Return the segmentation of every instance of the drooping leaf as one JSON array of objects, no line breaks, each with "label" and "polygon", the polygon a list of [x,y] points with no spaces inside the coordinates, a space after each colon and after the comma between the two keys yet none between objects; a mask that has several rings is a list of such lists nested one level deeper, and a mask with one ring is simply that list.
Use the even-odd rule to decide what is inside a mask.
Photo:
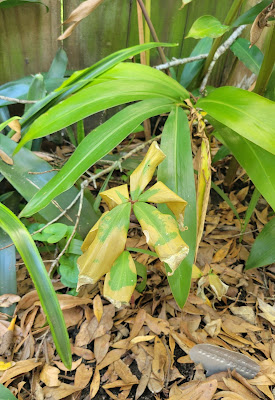
[{"label": "drooping leaf", "polygon": [[266,266],[271,264],[275,262],[275,249],[274,245],[275,241],[275,218],[272,218],[264,227],[263,229],[257,237],[251,249],[245,268],[247,270],[260,267]]},{"label": "drooping leaf", "polygon": [[141,193],[151,180],[155,171],[156,167],[165,159],[165,155],[160,149],[157,142],[153,142],[147,152],[143,160],[139,165],[133,172],[130,177],[130,189],[132,200],[136,201]]},{"label": "drooping leaf", "polygon": [[128,185],[126,183],[125,185],[117,186],[115,187],[100,193],[101,198],[105,201],[108,206],[109,210],[110,210],[119,204],[126,203],[129,199]]},{"label": "drooping leaf", "polygon": [[201,39],[206,37],[215,38],[222,36],[229,28],[229,26],[223,25],[221,23],[218,19],[210,15],[204,15],[196,20],[193,24],[188,33],[186,37],[186,38],[190,38],[191,37],[197,39]]},{"label": "drooping leaf", "polygon": [[131,203],[129,202],[117,206],[101,218],[96,236],[87,250],[83,255],[78,258],[79,277],[78,280],[77,291],[83,285],[96,283],[102,276],[109,272],[116,259],[123,251],[125,247],[127,235],[130,219]]},{"label": "drooping leaf", "polygon": [[120,308],[122,304],[129,304],[132,295],[136,286],[137,278],[137,274],[135,264],[129,252],[125,250],[115,261],[110,271],[106,275],[104,283],[104,287],[103,294],[105,298],[106,298],[117,307]]},{"label": "drooping leaf", "polygon": [[209,121],[215,128],[214,134],[223,144],[227,146],[240,164],[246,171],[252,181],[257,188],[270,205],[275,211],[275,156],[241,136],[232,130],[216,121],[213,118],[207,117]]},{"label": "drooping leaf", "polygon": [[159,181],[145,192],[139,196],[138,200],[144,202],[149,202],[159,204],[166,204],[173,213],[174,214],[179,225],[180,230],[183,230],[184,226],[184,211],[186,207],[187,202],[171,190],[163,183]]},{"label": "drooping leaf", "polygon": [[208,113],[214,118],[223,124],[229,127],[240,135],[271,153],[275,154],[274,116],[275,114],[275,103],[256,94],[242,89],[227,86],[216,89],[206,97],[198,100],[197,105]]},{"label": "drooping leaf", "polygon": [[200,156],[198,176],[197,193],[197,238],[196,253],[197,253],[202,236],[203,233],[205,220],[209,199],[211,184],[211,157],[210,153],[209,142],[206,136],[202,138],[200,152]]},{"label": "drooping leaf", "polygon": [[[56,171],[44,173],[46,171],[51,171],[52,167],[51,165],[37,156],[32,152],[26,148],[22,148],[19,154],[15,155],[13,159],[14,163],[12,167],[8,165],[0,160],[0,171],[15,189],[28,201],[57,174]],[[58,216],[75,198],[79,192],[74,186],[70,190],[56,198],[54,203],[50,203],[45,209],[41,210],[38,217],[43,218],[42,222],[46,221],[49,222]],[[88,232],[92,224],[96,222],[101,213],[95,213],[91,203],[84,197],[82,210],[77,231],[84,237]],[[10,157],[17,144],[5,135],[0,135],[0,150],[5,151]],[[74,225],[76,220],[76,216],[78,208],[77,202],[71,209],[66,212],[66,215],[59,219],[59,222],[69,225]]]},{"label": "drooping leaf", "polygon": [[37,193],[27,205],[21,215],[28,216],[32,215],[44,207],[57,196],[71,187],[80,176],[92,165],[108,153],[132,132],[133,129],[146,119],[164,112],[170,111],[174,106],[174,102],[164,99],[151,99],[132,105],[121,111],[93,131],[82,141],[68,161],[55,177]]},{"label": "drooping leaf", "polygon": [[[185,65],[181,75],[180,82],[180,83],[183,87],[187,88],[192,81],[199,72],[204,64],[205,60],[201,60],[192,62]],[[202,54],[207,54],[210,50],[212,45],[213,39],[208,37],[200,40],[196,45],[190,55],[190,57],[193,57]]]},{"label": "drooping leaf", "polygon": [[235,20],[231,26],[232,28],[237,27],[244,24],[252,24],[259,13],[270,4],[270,0],[264,0],[262,1],[254,6],[254,7],[248,9],[245,13],[241,15]]},{"label": "drooping leaf", "polygon": [[63,316],[54,290],[37,248],[28,231],[18,218],[6,207],[0,203],[0,225],[9,235],[14,243],[24,262],[30,274],[38,294],[42,306],[47,318],[57,350],[65,366],[70,370],[72,362],[69,339]]},{"label": "drooping leaf", "polygon": [[37,138],[43,137],[66,127],[86,117],[102,110],[126,103],[139,100],[157,98],[164,98],[176,102],[180,101],[180,96],[167,86],[162,86],[158,83],[156,84],[153,80],[149,81],[146,80],[140,81],[122,79],[122,81],[116,80],[104,82],[94,86],[85,88],[53,107],[46,113],[42,115],[34,122],[17,147],[15,153],[30,140]]},{"label": "drooping leaf", "polygon": [[173,275],[183,259],[187,256],[189,249],[187,244],[183,240],[180,235],[177,223],[173,217],[167,214],[163,214],[154,207],[146,203],[137,201],[133,206],[133,210],[141,226],[147,242],[150,246],[154,247],[157,254],[160,260],[168,264],[171,270],[168,272],[168,276]]},{"label": "drooping leaf", "polygon": [[261,65],[263,58],[263,54],[260,49],[256,46],[250,47],[250,43],[247,39],[243,38],[238,38],[231,46],[230,48],[238,59],[243,62],[246,67],[255,74],[258,75]]},{"label": "drooping leaf", "polygon": [[[189,253],[172,276],[168,276],[168,280],[174,296],[179,306],[183,307],[188,297],[191,280],[192,269],[194,258],[196,243],[196,196],[193,165],[190,132],[187,116],[181,108],[175,108],[170,114],[165,124],[161,141],[161,148],[166,155],[166,159],[161,164],[158,168],[158,179],[166,184],[172,190],[187,202],[184,221],[188,229],[181,233],[182,238],[189,245]],[[164,205],[159,205],[159,209],[163,212],[169,212],[169,209]]]}]

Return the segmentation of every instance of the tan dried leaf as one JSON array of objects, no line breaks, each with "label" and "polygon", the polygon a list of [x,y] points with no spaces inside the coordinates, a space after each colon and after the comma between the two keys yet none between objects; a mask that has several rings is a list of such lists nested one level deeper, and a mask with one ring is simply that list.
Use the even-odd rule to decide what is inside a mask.
[{"label": "tan dried leaf", "polygon": [[114,367],[115,371],[120,378],[122,379],[125,384],[138,384],[139,381],[135,375],[133,375],[129,367],[120,359],[114,362]]},{"label": "tan dried leaf", "polygon": [[48,365],[50,364],[45,364],[40,374],[40,380],[46,384],[46,386],[51,387],[55,387],[60,386],[61,383],[58,378],[60,371],[58,368]]},{"label": "tan dried leaf", "polygon": [[102,361],[108,352],[110,344],[110,340],[111,336],[110,334],[106,334],[102,336],[95,339],[94,342],[94,354],[98,364]]},{"label": "tan dried leaf", "polygon": [[4,151],[0,149],[0,157],[5,163],[9,165],[13,165],[13,161]]},{"label": "tan dried leaf", "polygon": [[93,374],[93,368],[85,365],[83,364],[81,364],[77,369],[76,371],[74,385],[79,388],[83,389],[88,385]]},{"label": "tan dried leaf", "polygon": [[90,398],[93,399],[97,393],[99,389],[100,383],[100,376],[99,369],[100,368],[96,367],[92,382],[90,386]]},{"label": "tan dried leaf", "polygon": [[10,139],[16,142],[20,142],[19,141],[21,138],[21,126],[18,120],[13,120],[8,124],[10,128],[16,132]]},{"label": "tan dried leaf", "polygon": [[46,399],[54,400],[58,400],[66,398],[72,394],[81,390],[79,388],[69,384],[61,383],[59,387],[44,387],[43,389],[43,393]]},{"label": "tan dried leaf", "polygon": [[27,360],[24,360],[16,362],[16,364],[12,367],[6,371],[4,373],[1,377],[0,379],[0,383],[4,384],[4,383],[13,378],[17,376],[28,372],[36,368],[42,364],[41,362],[37,362],[36,359],[31,359]]},{"label": "tan dried leaf", "polygon": [[231,306],[230,309],[233,314],[243,319],[249,323],[255,325],[256,321],[256,316],[254,311],[252,307],[246,306],[237,307]]},{"label": "tan dried leaf", "polygon": [[68,37],[72,32],[78,23],[81,21],[97,8],[103,0],[87,0],[83,2],[78,6],[78,7],[74,9],[67,19],[64,22],[64,24],[73,23],[63,34],[63,35],[59,36],[58,40],[62,40]]},{"label": "tan dried leaf", "polygon": [[273,325],[275,326],[275,307],[268,304],[259,298],[258,299],[259,308],[264,312],[257,315],[259,315],[267,320]]},{"label": "tan dried leaf", "polygon": [[13,294],[5,294],[1,296],[0,297],[0,307],[9,307],[13,304],[20,301],[21,297],[17,295]]},{"label": "tan dried leaf", "polygon": [[103,306],[102,301],[100,295],[97,295],[93,300],[93,310],[95,315],[98,322],[100,322],[103,312]]}]

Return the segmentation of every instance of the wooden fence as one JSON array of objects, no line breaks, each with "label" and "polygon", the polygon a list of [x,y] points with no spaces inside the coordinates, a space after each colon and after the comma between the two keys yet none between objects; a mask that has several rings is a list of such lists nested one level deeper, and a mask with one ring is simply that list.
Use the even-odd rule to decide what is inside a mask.
[{"label": "wooden fence", "polygon": [[[89,16],[78,25],[72,35],[61,43],[56,40],[61,32],[62,8],[63,10],[63,20],[80,4],[81,0],[42,0],[49,8],[49,13],[43,5],[30,4],[0,10],[0,83],[4,83],[30,74],[47,71],[58,48],[63,45],[69,59],[68,69],[76,70],[87,67],[103,57],[115,51],[138,43],[137,13],[136,0],[106,0]],[[179,43],[178,47],[165,50],[167,57],[184,57],[189,55],[196,42],[194,39],[184,39],[193,22],[200,16],[207,14],[213,15],[223,21],[231,5],[234,0],[195,0],[180,10],[182,0],[152,0],[152,11],[151,18],[160,40],[166,42],[174,42]],[[222,60],[215,72],[215,80],[217,85],[224,76],[225,67],[229,65],[232,59],[227,57]],[[63,1],[63,8],[60,2]],[[157,62],[157,58],[152,61]]]}]

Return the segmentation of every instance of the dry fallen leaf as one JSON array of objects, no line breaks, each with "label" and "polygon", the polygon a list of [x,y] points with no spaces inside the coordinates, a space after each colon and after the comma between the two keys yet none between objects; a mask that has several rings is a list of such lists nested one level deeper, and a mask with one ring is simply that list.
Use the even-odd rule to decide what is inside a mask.
[{"label": "dry fallen leaf", "polygon": [[46,386],[51,387],[55,387],[60,386],[61,383],[58,378],[60,371],[58,368],[45,364],[40,374],[40,380],[45,383]]},{"label": "dry fallen leaf", "polygon": [[13,304],[21,300],[20,296],[13,294],[5,294],[1,296],[0,297],[0,307],[9,307]]},{"label": "dry fallen leaf", "polygon": [[13,165],[13,161],[4,151],[0,149],[0,157],[5,163],[9,165]]},{"label": "dry fallen leaf", "polygon": [[21,138],[21,126],[18,120],[13,120],[8,124],[10,128],[16,132],[10,139],[16,142],[20,142],[19,141]]},{"label": "dry fallen leaf", "polygon": [[100,322],[103,312],[103,306],[102,301],[100,295],[97,295],[93,300],[93,307],[94,313],[98,322]]},{"label": "dry fallen leaf", "polygon": [[58,40],[62,40],[70,36],[74,29],[82,19],[86,18],[87,16],[97,8],[103,0],[87,0],[83,2],[75,9],[74,9],[67,19],[63,23],[66,24],[72,23],[72,24],[62,35],[58,37]]},{"label": "dry fallen leaf", "polygon": [[275,326],[275,307],[268,304],[259,298],[256,300],[258,300],[259,308],[264,312],[257,315],[259,315],[267,320],[273,325]]}]

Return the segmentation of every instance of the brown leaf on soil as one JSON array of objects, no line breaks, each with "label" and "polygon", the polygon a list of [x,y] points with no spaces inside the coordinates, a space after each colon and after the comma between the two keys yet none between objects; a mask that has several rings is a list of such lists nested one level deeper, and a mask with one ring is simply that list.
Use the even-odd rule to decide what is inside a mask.
[{"label": "brown leaf on soil", "polygon": [[61,382],[58,378],[60,371],[58,368],[45,364],[40,374],[40,380],[45,383],[46,386],[51,387],[55,387],[60,386]]},{"label": "brown leaf on soil", "polygon": [[1,377],[0,379],[0,383],[4,384],[5,383],[11,379],[18,376],[19,375],[26,373],[36,368],[42,364],[41,362],[38,362],[34,359],[30,359],[28,360],[24,360],[16,362],[16,364],[12,367],[6,371],[4,373]]},{"label": "brown leaf on soil", "polygon": [[133,375],[129,367],[120,359],[114,362],[114,369],[118,376],[122,379],[125,384],[138,384],[139,381],[135,375]]},{"label": "brown leaf on soil", "polygon": [[76,371],[74,385],[79,388],[83,389],[88,385],[93,374],[93,368],[85,365],[83,364],[81,364],[77,369]]},{"label": "brown leaf on soil", "polygon": [[71,395],[72,394],[81,390],[82,389],[69,384],[61,383],[60,386],[56,387],[44,387],[43,389],[43,393],[45,397],[45,399],[54,400],[59,400]]},{"label": "brown leaf on soil", "polygon": [[72,24],[62,35],[58,37],[58,40],[62,40],[70,36],[72,32],[77,25],[81,20],[85,18],[92,12],[96,9],[96,7],[104,0],[87,0],[83,2],[75,9],[74,9],[67,19],[64,22],[64,24],[72,23]]},{"label": "brown leaf on soil", "polygon": [[92,382],[90,386],[90,398],[93,399],[97,393],[99,389],[100,385],[100,375],[98,367],[96,367]]},{"label": "brown leaf on soil", "polygon": [[101,361],[102,361],[108,352],[110,345],[111,334],[106,334],[102,336],[95,339],[94,342],[94,354],[98,365]]},{"label": "brown leaf on soil", "polygon": [[241,395],[247,400],[256,400],[259,398],[248,389],[239,382],[231,378],[223,378],[223,380],[228,389]]},{"label": "brown leaf on soil", "polygon": [[13,304],[20,301],[21,297],[17,295],[13,294],[5,294],[1,296],[0,297],[0,307],[8,307]]},{"label": "brown leaf on soil", "polygon": [[65,366],[61,361],[54,361],[54,364],[61,370],[67,372],[76,370],[77,366],[78,368],[82,361],[82,358],[80,358],[77,360],[72,362],[72,365],[71,370],[68,370]]}]

